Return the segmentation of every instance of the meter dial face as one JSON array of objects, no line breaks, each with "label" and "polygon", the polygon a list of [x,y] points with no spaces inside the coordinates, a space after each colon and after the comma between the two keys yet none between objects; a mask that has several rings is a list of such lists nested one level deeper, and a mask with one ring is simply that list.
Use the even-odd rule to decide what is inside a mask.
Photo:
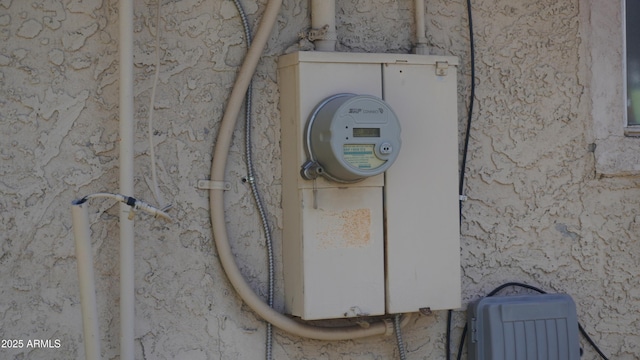
[{"label": "meter dial face", "polygon": [[399,122],[394,112],[388,104],[381,99],[368,95],[338,94],[326,99],[318,105],[309,120],[307,127],[307,145],[310,158],[317,163],[321,170],[321,175],[338,182],[353,182],[382,173],[389,168],[397,157],[401,146]]}]

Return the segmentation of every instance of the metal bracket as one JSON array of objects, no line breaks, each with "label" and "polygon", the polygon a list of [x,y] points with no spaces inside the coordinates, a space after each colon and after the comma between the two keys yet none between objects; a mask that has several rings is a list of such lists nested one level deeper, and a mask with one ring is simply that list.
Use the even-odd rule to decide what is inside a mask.
[{"label": "metal bracket", "polygon": [[301,167],[300,173],[303,178],[307,180],[315,180],[319,176],[324,174],[323,169],[321,165],[317,162],[313,160],[307,160]]},{"label": "metal bracket", "polygon": [[447,61],[436,61],[436,75],[439,76],[445,76],[449,73],[448,72],[449,65]]},{"label": "metal bracket", "polygon": [[230,182],[224,181],[199,180],[198,179],[197,187],[198,189],[205,190],[215,189],[216,190],[222,190],[226,191],[231,190],[231,186]]},{"label": "metal bracket", "polygon": [[419,308],[419,312],[423,315],[428,316],[432,315],[433,313],[430,307],[421,307],[423,308]]},{"label": "metal bracket", "polygon": [[324,40],[328,31],[330,25],[326,25],[319,29],[310,29],[308,33],[307,32],[306,37],[309,41],[313,42],[317,40]]}]

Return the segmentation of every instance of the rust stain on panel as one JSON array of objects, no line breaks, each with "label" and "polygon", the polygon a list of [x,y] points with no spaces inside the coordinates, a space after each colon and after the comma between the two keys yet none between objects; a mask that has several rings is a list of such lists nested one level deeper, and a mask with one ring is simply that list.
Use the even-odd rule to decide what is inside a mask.
[{"label": "rust stain on panel", "polygon": [[329,212],[321,215],[320,219],[322,226],[322,230],[317,233],[320,247],[325,248],[340,247],[346,247],[350,248],[367,246],[371,239],[371,210],[367,208],[353,209],[336,212]]}]

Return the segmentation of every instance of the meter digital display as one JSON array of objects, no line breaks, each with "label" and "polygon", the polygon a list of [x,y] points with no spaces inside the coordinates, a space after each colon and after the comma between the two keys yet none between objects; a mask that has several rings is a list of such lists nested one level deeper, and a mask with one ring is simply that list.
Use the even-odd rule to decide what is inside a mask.
[{"label": "meter digital display", "polygon": [[338,94],[330,97],[318,104],[310,116],[305,129],[305,139],[308,161],[302,166],[301,175],[306,179],[314,179],[320,175],[332,181],[347,183],[359,181],[382,173],[388,169],[397,157],[401,146],[400,133],[400,125],[396,115],[389,105],[381,99],[370,95]]},{"label": "meter digital display", "polygon": [[353,128],[353,137],[380,137],[380,128]]}]

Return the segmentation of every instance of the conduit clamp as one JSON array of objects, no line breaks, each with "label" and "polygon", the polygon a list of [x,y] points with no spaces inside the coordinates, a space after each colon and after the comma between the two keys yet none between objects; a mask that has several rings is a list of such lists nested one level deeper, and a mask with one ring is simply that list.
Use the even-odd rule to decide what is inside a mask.
[{"label": "conduit clamp", "polygon": [[317,29],[310,29],[306,34],[304,33],[298,35],[302,39],[306,38],[310,41],[313,42],[317,40],[325,40],[329,27],[329,25],[325,25],[321,28]]},{"label": "conduit clamp", "polygon": [[231,190],[231,186],[230,182],[226,181],[219,181],[203,180],[199,180],[197,184],[197,188],[203,190],[222,190],[226,191]]}]

